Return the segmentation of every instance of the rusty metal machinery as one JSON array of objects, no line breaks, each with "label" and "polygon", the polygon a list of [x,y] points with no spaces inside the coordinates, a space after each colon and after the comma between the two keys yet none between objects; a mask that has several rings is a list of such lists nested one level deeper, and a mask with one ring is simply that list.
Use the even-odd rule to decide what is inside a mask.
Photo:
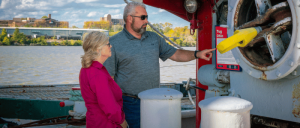
[{"label": "rusty metal machinery", "polygon": [[275,119],[264,117],[259,116],[251,115],[251,127],[256,128],[300,128],[300,124],[298,123],[286,121]]},{"label": "rusty metal machinery", "polygon": [[230,72],[230,88],[228,91],[230,96],[237,96],[252,102],[254,106],[250,113],[257,118],[253,118],[252,123],[256,125],[263,125],[269,127],[292,127],[292,124],[299,125],[300,121],[300,81],[299,77],[300,73],[300,37],[299,33],[300,11],[300,0],[228,0],[228,15],[227,20],[228,32],[228,36],[232,36],[235,30],[258,26],[263,29],[245,48],[234,48],[232,51],[234,57],[237,62],[242,68],[242,72]]},{"label": "rusty metal machinery", "polygon": [[232,32],[236,30],[246,28],[259,26],[263,28],[263,31],[258,34],[246,47],[233,49],[232,51],[237,61],[246,72],[253,77],[265,80],[275,80],[283,78],[289,75],[292,77],[296,77],[299,76],[299,72],[297,73],[298,69],[300,52],[299,50],[300,46],[299,39],[297,35],[298,31],[298,16],[300,12],[298,7],[299,1],[293,0],[272,0],[238,0],[235,2],[230,0],[230,3],[236,3],[229,6],[228,27],[229,25],[229,35],[232,35]]},{"label": "rusty metal machinery", "polygon": [[65,124],[77,126],[85,125],[86,124],[86,120],[85,118],[81,119],[74,119],[74,117],[67,115],[68,116],[63,116],[51,118],[37,121],[29,123],[16,126],[10,127],[13,128],[19,128],[28,127],[43,126],[54,125],[61,124]]}]

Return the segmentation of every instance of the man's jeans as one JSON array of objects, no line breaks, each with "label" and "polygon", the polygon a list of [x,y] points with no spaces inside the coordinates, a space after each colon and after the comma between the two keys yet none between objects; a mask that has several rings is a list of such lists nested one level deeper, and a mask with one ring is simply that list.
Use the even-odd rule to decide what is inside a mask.
[{"label": "man's jeans", "polygon": [[140,99],[138,99],[126,96],[122,96],[123,100],[123,109],[125,113],[125,118],[130,128],[140,128]]}]

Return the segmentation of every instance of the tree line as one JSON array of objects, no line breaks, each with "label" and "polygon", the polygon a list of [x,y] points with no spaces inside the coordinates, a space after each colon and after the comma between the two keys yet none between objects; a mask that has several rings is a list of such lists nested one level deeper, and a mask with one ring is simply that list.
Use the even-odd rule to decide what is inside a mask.
[{"label": "tree line", "polygon": [[[162,33],[166,36],[169,37],[170,40],[179,45],[184,47],[189,46],[196,46],[196,42],[197,36],[196,31],[194,35],[192,35],[190,34],[190,30],[188,27],[188,26],[181,27],[177,27],[173,28],[173,24],[166,22],[164,23],[154,23],[153,26],[155,27]],[[108,29],[105,30],[109,30],[109,36],[112,36],[116,34],[121,31],[122,31],[123,27],[124,26],[118,25],[111,25],[113,26]],[[147,26],[146,30],[154,32],[158,34],[157,32],[148,25]],[[168,42],[167,39],[166,42]]]},{"label": "tree line", "polygon": [[110,28],[110,23],[107,21],[102,21],[104,20],[100,21],[88,21],[84,22],[83,28],[88,29],[88,28],[93,29],[102,29],[109,30]]},{"label": "tree line", "polygon": [[[6,29],[3,29],[1,34],[0,37],[0,45],[4,45],[8,46],[10,45],[14,45],[15,43],[23,45],[33,45],[50,46],[48,45],[55,46],[80,46],[82,45],[82,41],[80,40],[63,40],[57,41],[57,40],[50,42],[52,43],[47,43],[47,38],[46,40],[45,36],[41,36],[37,38],[30,38],[26,37],[26,35],[22,33],[20,33],[18,28],[16,28],[11,38],[6,35],[8,35]],[[53,41],[55,38],[55,36],[50,38],[52,38]]]},{"label": "tree line", "polygon": [[[188,27],[188,26],[181,27],[177,27],[173,28],[173,24],[166,22],[164,23],[154,23],[153,26],[155,27],[162,33],[166,36],[169,37],[170,40],[179,45],[184,47],[185,46],[196,46],[196,38],[197,38],[196,34],[192,35],[190,34],[190,30]],[[84,22],[84,28],[101,29],[109,30],[109,36],[112,36],[116,34],[121,31],[122,31],[123,27],[122,25],[111,25],[110,27],[110,23],[107,21],[88,21]],[[157,33],[157,32],[152,29],[148,24],[147,27],[147,31],[151,31]]]},{"label": "tree line", "polygon": [[[191,35],[188,26],[181,27],[177,27],[173,28],[173,24],[166,22],[164,23],[154,23],[153,26],[155,27],[172,41],[177,44],[184,47],[187,46],[196,46],[196,42],[197,34]],[[17,27],[11,38],[7,37],[7,33],[5,29],[4,28],[0,37],[0,45],[10,45],[15,42],[22,44],[28,45],[33,44],[45,45],[49,45],[46,41],[45,37],[43,36],[36,38],[29,39],[22,33],[20,33],[18,28]],[[109,36],[112,36],[118,33],[123,30],[123,26],[121,25],[114,25],[110,26],[108,21],[86,21],[88,22],[84,22],[84,28],[88,28],[101,29],[109,30]],[[82,45],[82,41],[80,40],[64,40],[59,42],[57,41],[51,42],[50,45],[55,45],[53,46],[60,45],[73,46]],[[151,31],[157,33],[157,32],[152,29],[148,24],[147,27],[147,31]],[[55,39],[55,36],[51,38]]]},{"label": "tree line", "polygon": [[[193,35],[190,34],[190,28],[189,30],[188,26],[181,27],[177,27],[173,28],[173,25],[170,23],[166,22],[164,23],[154,23],[153,26],[159,30],[162,33],[166,36],[169,37],[170,40],[179,45],[185,47],[192,47],[196,46],[197,32]],[[147,26],[147,31],[151,31],[156,33],[159,34],[154,30],[148,25]],[[167,39],[166,41],[168,42]]]}]

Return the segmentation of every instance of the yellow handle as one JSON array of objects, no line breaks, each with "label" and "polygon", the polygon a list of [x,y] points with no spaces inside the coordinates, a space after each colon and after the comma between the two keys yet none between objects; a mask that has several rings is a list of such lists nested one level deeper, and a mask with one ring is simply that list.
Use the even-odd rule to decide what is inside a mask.
[{"label": "yellow handle", "polygon": [[236,30],[232,36],[224,40],[217,45],[217,50],[222,54],[226,52],[231,50],[236,47],[245,47],[258,33],[256,29],[254,28],[248,28],[246,29]]}]

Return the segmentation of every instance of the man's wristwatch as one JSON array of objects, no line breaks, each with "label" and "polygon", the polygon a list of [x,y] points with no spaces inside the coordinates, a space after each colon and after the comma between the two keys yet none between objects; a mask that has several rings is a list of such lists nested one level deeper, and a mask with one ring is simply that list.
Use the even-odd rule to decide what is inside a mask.
[{"label": "man's wristwatch", "polygon": [[197,55],[197,51],[198,52],[201,50],[197,50],[194,52],[194,56],[197,60],[198,59]]}]

